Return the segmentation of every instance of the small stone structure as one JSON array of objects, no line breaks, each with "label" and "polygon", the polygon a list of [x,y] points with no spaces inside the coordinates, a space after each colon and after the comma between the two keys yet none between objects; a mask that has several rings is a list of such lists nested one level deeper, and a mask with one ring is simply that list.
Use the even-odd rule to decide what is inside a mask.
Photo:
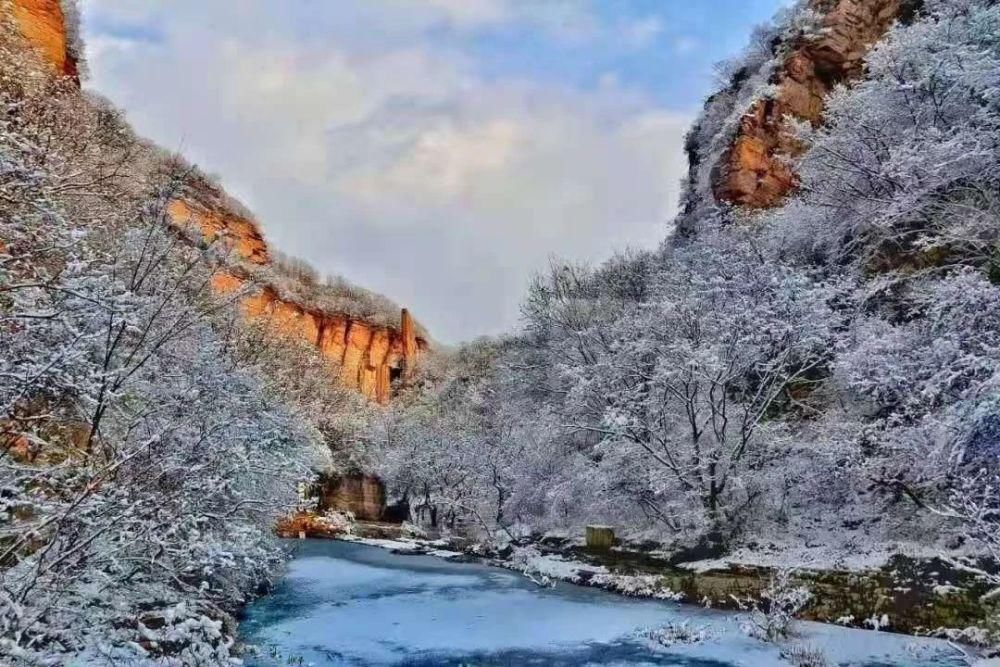
[{"label": "small stone structure", "polygon": [[613,528],[609,526],[599,525],[590,525],[586,527],[586,545],[588,549],[603,550],[608,550],[614,545],[615,537]]}]

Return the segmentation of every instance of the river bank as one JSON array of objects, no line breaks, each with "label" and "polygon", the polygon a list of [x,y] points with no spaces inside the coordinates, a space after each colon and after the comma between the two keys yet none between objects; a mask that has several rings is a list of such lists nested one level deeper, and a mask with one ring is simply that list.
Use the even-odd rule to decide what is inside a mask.
[{"label": "river bank", "polygon": [[850,568],[799,567],[785,562],[782,567],[719,559],[680,562],[663,552],[628,544],[605,549],[589,549],[579,540],[547,536],[491,548],[483,544],[455,537],[429,539],[410,533],[395,523],[323,521],[319,524],[333,530],[308,535],[356,542],[410,555],[431,555],[453,560],[471,560],[519,572],[542,586],[555,581],[596,588],[624,596],[678,601],[721,610],[739,611],[762,601],[777,574],[788,569],[790,583],[809,590],[811,599],[796,615],[802,620],[911,635],[942,638],[979,648],[994,645],[1000,632],[1000,600],[987,598],[989,588],[972,573],[943,560],[898,554],[885,558],[882,563]]},{"label": "river bank", "polygon": [[759,641],[743,632],[744,615],[670,601],[623,597],[600,590],[551,581],[540,587],[519,573],[470,560],[466,554],[442,549],[442,545],[354,537],[348,540],[293,540],[288,545],[295,552],[286,575],[271,593],[249,607],[241,624],[241,638],[257,649],[246,656],[249,665],[267,666],[293,664],[336,665],[572,665],[634,664],[703,667],[753,667],[798,665],[795,656],[811,652],[833,664],[855,667],[956,667],[966,663],[958,650],[940,640],[866,631],[807,622],[796,623],[793,633],[777,643]]}]

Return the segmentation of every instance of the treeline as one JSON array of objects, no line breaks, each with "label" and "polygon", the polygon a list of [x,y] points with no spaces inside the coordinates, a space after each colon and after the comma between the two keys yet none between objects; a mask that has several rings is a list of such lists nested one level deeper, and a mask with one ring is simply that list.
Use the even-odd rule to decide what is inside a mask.
[{"label": "treeline", "polygon": [[[244,267],[260,284],[269,284],[296,302],[330,314],[345,314],[369,323],[396,328],[400,326],[400,305],[383,295],[355,284],[340,275],[324,275],[306,260],[274,251],[270,265],[264,267],[250,266]],[[415,322],[416,334],[425,339],[430,339],[427,331],[421,323]]]}]

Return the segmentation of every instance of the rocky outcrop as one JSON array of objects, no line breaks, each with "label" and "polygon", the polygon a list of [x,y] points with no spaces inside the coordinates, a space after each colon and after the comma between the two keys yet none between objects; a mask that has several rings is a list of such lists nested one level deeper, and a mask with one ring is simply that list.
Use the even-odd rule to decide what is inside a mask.
[{"label": "rocky outcrop", "polygon": [[386,508],[386,500],[385,487],[379,478],[368,475],[358,474],[339,477],[323,477],[320,483],[320,493],[317,508],[320,513],[333,512],[351,512],[356,519],[363,521],[380,521]]},{"label": "rocky outcrop", "polygon": [[193,227],[199,230],[206,244],[221,243],[228,252],[235,253],[241,260],[260,265],[267,265],[270,261],[267,245],[255,222],[235,212],[216,209],[191,199],[175,199],[168,205],[168,214],[174,223],[185,228]]},{"label": "rocky outcrop", "polygon": [[[347,386],[378,402],[385,403],[391,398],[393,380],[406,377],[417,361],[417,356],[427,349],[427,342],[415,336],[408,312],[404,308],[401,314],[401,325],[399,329],[372,324],[341,314],[327,314],[280,298],[274,289],[266,287],[251,290],[239,300],[244,316],[250,319],[265,319],[281,334],[315,345],[324,357],[333,361],[339,371],[339,379]],[[246,280],[232,273],[221,272],[213,277],[213,290],[220,295],[232,294],[246,287]]]},{"label": "rocky outcrop", "polygon": [[227,268],[221,269],[212,277],[212,289],[220,296],[237,295],[243,315],[250,320],[266,320],[280,334],[314,346],[336,367],[340,382],[383,404],[390,399],[394,380],[407,378],[416,365],[419,356],[428,349],[427,341],[417,335],[415,323],[408,310],[402,309],[398,327],[372,323],[346,313],[328,312],[297,299],[281,295],[276,287],[258,284],[248,277],[248,271],[272,264],[268,246],[255,222],[234,203],[228,201],[220,190],[205,183],[191,183],[186,193],[170,202],[167,213],[172,223],[188,235],[211,245],[220,245],[227,253]]},{"label": "rocky outcrop", "polygon": [[17,26],[22,34],[43,56],[46,62],[50,63],[57,73],[78,79],[78,66],[76,57],[72,53],[68,35],[66,18],[60,0],[12,0],[11,10]]},{"label": "rocky outcrop", "polygon": [[825,97],[836,85],[856,79],[863,73],[864,59],[870,49],[888,30],[895,21],[908,19],[917,8],[912,0],[812,0],[810,7],[822,15],[820,30],[792,45],[772,80],[777,92],[773,97],[757,101],[741,120],[731,148],[723,157],[714,186],[715,200],[752,208],[776,207],[798,184],[789,159],[800,153],[801,148],[785,129],[785,118],[789,117],[817,125],[822,121]]},{"label": "rocky outcrop", "polygon": [[412,366],[421,350],[412,316],[407,309],[403,308],[401,312],[401,321],[400,332],[403,347],[402,354],[404,363],[403,374],[408,375],[412,370]]}]

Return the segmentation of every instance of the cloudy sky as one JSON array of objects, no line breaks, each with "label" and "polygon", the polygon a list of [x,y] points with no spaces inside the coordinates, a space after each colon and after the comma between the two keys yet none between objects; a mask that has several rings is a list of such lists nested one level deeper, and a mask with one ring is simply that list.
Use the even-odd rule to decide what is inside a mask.
[{"label": "cloudy sky", "polygon": [[740,50],[752,26],[772,16],[782,0],[82,0],[91,86],[123,108],[139,131],[221,177],[225,186],[256,212],[271,243],[283,252],[304,258],[325,273],[342,275],[410,307],[439,341],[453,342],[517,327],[519,302],[529,277],[553,256],[596,261],[627,245],[652,246],[665,235],[685,167],[681,149],[687,125],[714,84],[712,64]]}]

